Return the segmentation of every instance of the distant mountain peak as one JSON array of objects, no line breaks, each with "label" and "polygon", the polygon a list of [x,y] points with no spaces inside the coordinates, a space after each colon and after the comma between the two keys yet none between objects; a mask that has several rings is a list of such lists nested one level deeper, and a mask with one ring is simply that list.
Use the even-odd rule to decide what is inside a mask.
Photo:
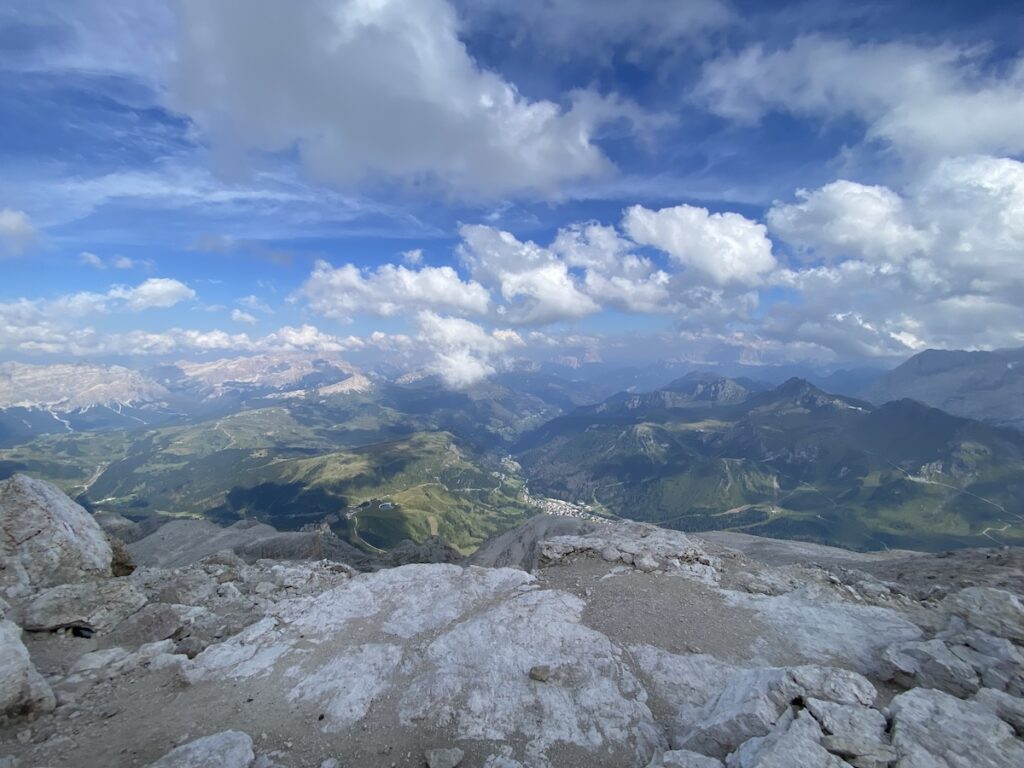
[{"label": "distant mountain peak", "polygon": [[760,410],[775,410],[793,408],[812,410],[824,408],[865,411],[870,409],[869,404],[823,391],[805,379],[798,377],[792,377],[772,390],[761,394],[755,407]]}]

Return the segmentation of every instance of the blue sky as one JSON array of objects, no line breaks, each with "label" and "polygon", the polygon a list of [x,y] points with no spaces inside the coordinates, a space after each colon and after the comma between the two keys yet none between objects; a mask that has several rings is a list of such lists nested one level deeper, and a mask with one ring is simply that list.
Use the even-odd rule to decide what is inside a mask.
[{"label": "blue sky", "polygon": [[1024,164],[1024,14],[1012,3],[777,3],[649,0],[639,3],[523,0],[313,0],[309,2],[15,2],[0,11],[0,356],[11,359],[154,359],[297,350],[400,360],[438,372],[456,385],[476,380],[522,357],[589,353],[606,357],[645,338],[652,357],[761,362],[890,361],[930,346],[978,348],[1024,345]]}]

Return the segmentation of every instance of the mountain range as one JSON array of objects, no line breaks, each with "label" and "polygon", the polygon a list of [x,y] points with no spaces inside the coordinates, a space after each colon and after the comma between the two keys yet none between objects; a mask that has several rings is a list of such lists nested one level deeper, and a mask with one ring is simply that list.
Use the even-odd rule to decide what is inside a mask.
[{"label": "mountain range", "polygon": [[522,437],[515,449],[533,491],[590,503],[616,515],[691,531],[725,529],[868,549],[899,547],[932,549],[1024,540],[1023,520],[1017,512],[1024,500],[1024,434],[953,416],[909,399],[876,406],[862,400],[826,393],[803,380],[794,378],[772,389],[709,375],[693,375],[649,394],[617,396],[558,418]]},{"label": "mountain range", "polygon": [[[1019,512],[1024,494],[1024,434],[1009,427],[1019,426],[1020,352],[924,352],[888,373],[872,369],[838,370],[776,382],[788,369],[742,368],[731,377],[668,363],[641,369],[582,362],[509,371],[462,391],[451,391],[431,375],[395,379],[334,359],[305,355],[270,355],[161,366],[140,372],[120,366],[3,364],[0,368],[0,477],[23,471],[52,481],[90,508],[135,519],[198,516],[224,523],[253,518],[289,530],[326,525],[355,545],[374,551],[439,534],[463,552],[542,509],[571,515],[624,517],[687,530],[725,529],[867,549],[894,547],[929,549],[1024,541]],[[644,389],[635,383],[681,373],[664,385]]]}]

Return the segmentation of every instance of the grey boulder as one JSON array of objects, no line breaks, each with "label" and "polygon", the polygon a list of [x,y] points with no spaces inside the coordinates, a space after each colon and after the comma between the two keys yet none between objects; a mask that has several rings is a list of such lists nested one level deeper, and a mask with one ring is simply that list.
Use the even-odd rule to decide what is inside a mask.
[{"label": "grey boulder", "polygon": [[198,739],[178,747],[150,765],[150,768],[249,768],[255,760],[252,739],[244,732],[229,730]]},{"label": "grey boulder", "polygon": [[53,485],[18,474],[0,483],[0,587],[19,595],[38,588],[111,576],[112,551],[106,535],[90,514]]}]

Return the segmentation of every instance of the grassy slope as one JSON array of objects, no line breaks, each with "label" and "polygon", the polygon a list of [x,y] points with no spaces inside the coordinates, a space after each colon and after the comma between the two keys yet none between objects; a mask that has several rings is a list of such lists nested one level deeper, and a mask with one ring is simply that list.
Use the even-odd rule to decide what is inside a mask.
[{"label": "grassy slope", "polygon": [[805,539],[856,548],[909,547],[940,549],[955,546],[1024,543],[1024,520],[1019,513],[1024,496],[1024,442],[1011,434],[910,403],[898,403],[875,410],[852,407],[809,410],[769,405],[716,408],[711,419],[707,409],[638,409],[634,412],[588,410],[556,420],[523,441],[519,455],[535,490],[566,498],[597,501],[616,514],[689,530],[731,528],[763,535]]},{"label": "grassy slope", "polygon": [[0,452],[0,469],[28,472],[55,482],[72,496],[83,495],[91,506],[138,516],[155,513],[208,516],[226,522],[243,517],[256,517],[282,528],[296,528],[331,517],[333,526],[343,535],[350,532],[349,508],[371,499],[388,499],[396,505],[392,510],[359,510],[357,526],[375,546],[389,547],[406,538],[419,540],[438,532],[455,546],[468,551],[488,536],[513,526],[535,510],[518,499],[522,481],[495,479],[476,454],[447,432],[409,433],[409,418],[379,403],[340,398],[337,408],[302,402],[254,409],[199,424],[136,432],[116,432],[49,436]]}]

